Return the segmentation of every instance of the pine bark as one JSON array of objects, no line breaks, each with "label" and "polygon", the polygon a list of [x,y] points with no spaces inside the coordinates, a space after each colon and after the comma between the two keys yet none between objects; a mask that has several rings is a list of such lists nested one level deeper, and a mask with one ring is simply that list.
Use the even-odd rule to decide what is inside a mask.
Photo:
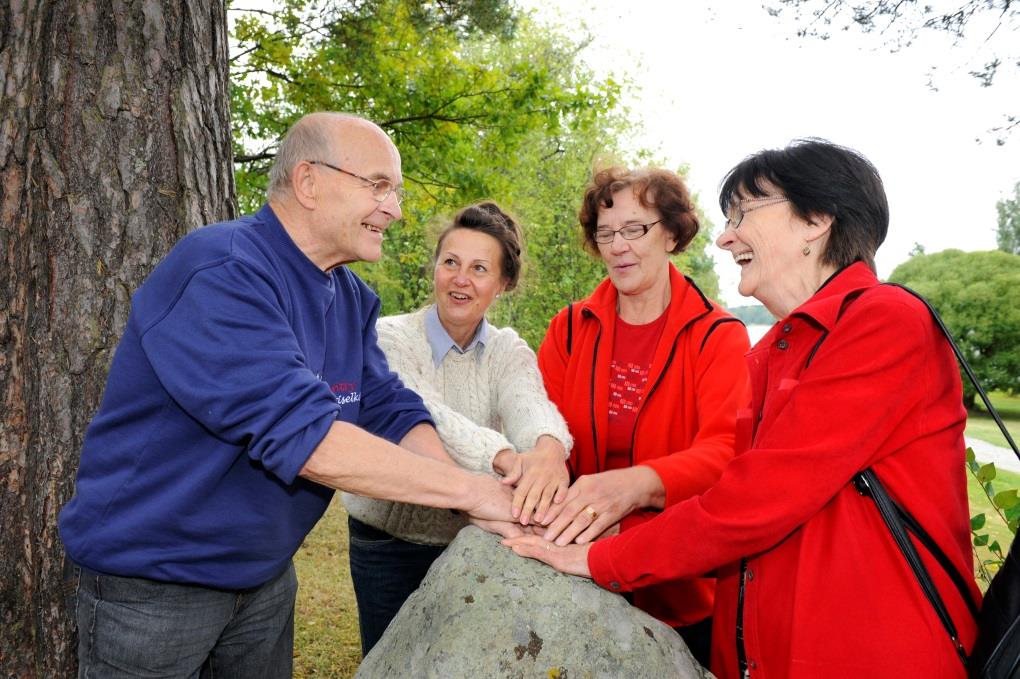
[{"label": "pine bark", "polygon": [[99,404],[108,367],[130,309],[130,295],[183,232],[234,215],[227,69],[228,40],[224,5],[216,0],[11,0],[0,8],[0,266],[0,582],[0,677],[74,677],[76,636],[65,600],[64,553],[57,529],[58,512],[71,495],[84,430]]}]

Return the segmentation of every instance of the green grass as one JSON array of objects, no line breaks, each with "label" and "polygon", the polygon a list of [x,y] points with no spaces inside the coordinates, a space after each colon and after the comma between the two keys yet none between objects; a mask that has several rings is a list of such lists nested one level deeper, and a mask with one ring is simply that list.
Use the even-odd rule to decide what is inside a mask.
[{"label": "green grass", "polygon": [[295,627],[294,678],[299,679],[346,679],[354,675],[361,660],[361,652],[356,602],[350,577],[347,553],[347,515],[340,501],[338,493],[324,516],[306,539],[294,559],[299,579]]},{"label": "green grass", "polygon": [[[998,446],[1009,447],[994,421],[984,408],[979,399],[975,410],[969,413],[966,431],[966,435]],[[1002,418],[1015,442],[1020,435],[1020,396],[1008,396],[997,392],[989,395],[990,399]]]}]

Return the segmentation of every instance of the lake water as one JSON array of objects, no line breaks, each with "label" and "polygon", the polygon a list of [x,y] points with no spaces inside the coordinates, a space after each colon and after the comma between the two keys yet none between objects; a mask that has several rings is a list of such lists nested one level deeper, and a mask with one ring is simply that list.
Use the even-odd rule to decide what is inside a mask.
[{"label": "lake water", "polygon": [[772,327],[771,325],[757,324],[751,324],[746,326],[750,339],[752,346]]}]

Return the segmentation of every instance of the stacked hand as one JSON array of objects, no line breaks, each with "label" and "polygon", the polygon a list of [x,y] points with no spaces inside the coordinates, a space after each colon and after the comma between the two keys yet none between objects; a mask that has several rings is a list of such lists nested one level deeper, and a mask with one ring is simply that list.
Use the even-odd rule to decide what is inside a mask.
[{"label": "stacked hand", "polygon": [[560,546],[550,542],[537,535],[522,535],[515,537],[505,537],[502,544],[511,548],[516,554],[541,561],[564,573],[590,578],[591,574],[589,570],[587,557],[591,544],[573,544],[565,546]]},{"label": "stacked hand", "polygon": [[493,462],[494,469],[503,475],[502,484],[514,487],[512,506],[512,515],[522,525],[527,526],[549,511],[550,507],[563,501],[567,494],[569,477],[565,464],[565,452],[561,443],[552,437],[542,435],[533,449],[517,454],[510,450],[500,451]]},{"label": "stacked hand", "polygon": [[618,532],[620,520],[636,509],[651,506],[661,506],[662,483],[655,471],[645,467],[637,466],[624,469],[613,470],[580,477],[569,489],[563,502],[553,505],[548,512],[537,518],[546,527],[545,538],[559,546],[563,546],[575,541],[580,544],[585,544],[603,535]]}]

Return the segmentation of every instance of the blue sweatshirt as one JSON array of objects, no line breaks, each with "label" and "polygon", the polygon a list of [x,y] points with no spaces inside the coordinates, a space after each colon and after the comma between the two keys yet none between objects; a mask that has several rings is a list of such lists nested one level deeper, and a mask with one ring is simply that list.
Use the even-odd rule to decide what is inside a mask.
[{"label": "blue sweatshirt", "polygon": [[59,531],[72,561],[102,573],[230,589],[257,586],[279,574],[329,504],[333,491],[297,475],[335,420],[347,421],[397,443],[415,424],[432,421],[419,397],[400,383],[377,345],[375,322],[379,309],[379,298],[345,266],[324,274],[295,245],[267,205],[255,215],[198,229],[182,239],[135,293],[127,325],[112,362],[102,403],[86,433],[74,496],[60,514]]}]

